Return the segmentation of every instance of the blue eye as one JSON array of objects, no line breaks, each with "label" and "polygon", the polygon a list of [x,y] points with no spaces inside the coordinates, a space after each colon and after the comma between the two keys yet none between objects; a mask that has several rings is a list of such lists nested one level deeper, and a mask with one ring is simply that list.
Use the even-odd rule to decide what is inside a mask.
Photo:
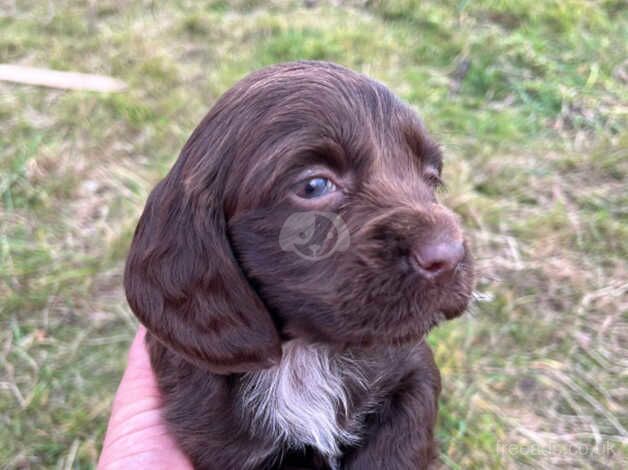
[{"label": "blue eye", "polygon": [[318,198],[334,191],[336,191],[337,187],[330,179],[322,177],[315,177],[302,182],[303,185],[298,192],[298,196],[308,199]]}]

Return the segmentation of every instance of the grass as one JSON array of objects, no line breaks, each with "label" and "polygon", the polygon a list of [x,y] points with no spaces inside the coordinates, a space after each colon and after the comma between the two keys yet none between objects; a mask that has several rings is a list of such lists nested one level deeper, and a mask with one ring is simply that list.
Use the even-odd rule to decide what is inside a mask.
[{"label": "grass", "polygon": [[623,2],[574,0],[424,1],[417,0],[317,2],[309,9],[302,2],[204,1],[125,2],[108,1],[7,2],[0,15],[0,61],[114,75],[131,85],[124,94],[105,95],[44,89],[0,83],[0,459],[3,468],[92,468],[98,456],[111,401],[135,325],[121,290],[121,269],[130,237],[149,190],[169,168],[187,136],[217,97],[245,73],[269,63],[304,58],[333,60],[376,77],[409,101],[446,147],[448,191],[441,197],[462,215],[473,242],[479,273],[477,300],[467,316],[438,329],[429,337],[445,380],[439,427],[442,468],[625,468],[628,460],[628,210],[627,55],[628,19]]}]

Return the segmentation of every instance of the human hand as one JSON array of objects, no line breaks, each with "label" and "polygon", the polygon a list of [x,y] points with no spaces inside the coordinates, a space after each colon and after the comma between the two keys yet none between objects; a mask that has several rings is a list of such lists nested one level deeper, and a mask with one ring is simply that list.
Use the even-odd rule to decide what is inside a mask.
[{"label": "human hand", "polygon": [[150,364],[149,356],[144,342],[146,331],[141,325],[129,351],[127,366],[114,400],[110,419],[98,465],[98,470],[149,468],[153,470],[193,470],[192,465],[176,444],[173,437],[169,434],[161,415],[161,396],[158,389],[155,376]]}]

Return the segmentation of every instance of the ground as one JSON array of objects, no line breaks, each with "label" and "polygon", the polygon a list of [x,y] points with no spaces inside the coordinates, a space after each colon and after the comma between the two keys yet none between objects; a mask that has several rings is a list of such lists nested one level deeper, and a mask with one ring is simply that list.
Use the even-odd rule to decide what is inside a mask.
[{"label": "ground", "polygon": [[463,216],[476,256],[479,273],[474,304],[466,316],[439,328],[430,337],[444,381],[438,432],[442,468],[627,468],[628,452],[628,129],[628,17],[624,1],[549,0],[455,1],[191,1],[0,1],[0,62],[111,75],[128,82],[128,92],[112,94],[64,91],[0,83],[0,464],[4,468],[93,468],[98,455],[112,399],[136,325],[121,290],[121,271],[129,240],[150,188],[166,173],[188,135],[218,96],[246,73],[269,63],[305,58],[334,60],[382,81],[413,106],[445,147],[447,188],[440,197]]}]

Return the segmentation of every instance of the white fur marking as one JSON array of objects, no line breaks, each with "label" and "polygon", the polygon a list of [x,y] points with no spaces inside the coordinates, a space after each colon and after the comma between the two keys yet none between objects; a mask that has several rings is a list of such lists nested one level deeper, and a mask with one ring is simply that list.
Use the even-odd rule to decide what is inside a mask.
[{"label": "white fur marking", "polygon": [[[347,414],[348,399],[344,385],[344,379],[347,374],[356,374],[349,360],[333,356],[327,348],[304,343],[300,341],[291,341],[283,345],[283,356],[279,365],[270,369],[249,373],[244,376],[242,394],[244,413],[252,415],[251,427],[273,434],[277,440],[289,447],[300,448],[309,445],[316,447],[320,452],[332,459],[340,455],[339,445],[355,443],[359,437],[340,426],[337,419],[338,413]],[[359,382],[359,376],[353,375]]]}]

